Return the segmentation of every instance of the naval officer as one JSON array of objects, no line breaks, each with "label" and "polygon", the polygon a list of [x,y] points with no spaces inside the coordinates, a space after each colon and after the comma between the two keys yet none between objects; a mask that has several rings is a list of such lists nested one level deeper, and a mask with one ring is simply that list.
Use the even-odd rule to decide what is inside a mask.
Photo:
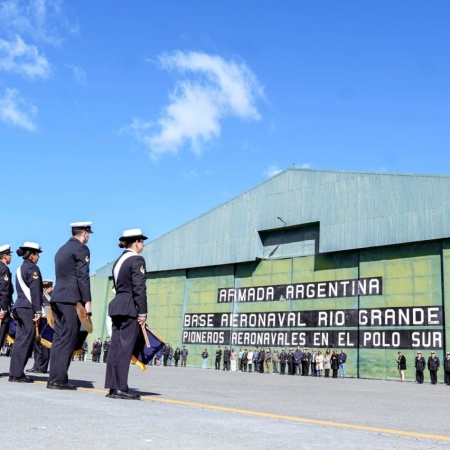
[{"label": "naval officer", "polygon": [[10,314],[13,303],[12,299],[14,291],[10,269],[8,267],[11,261],[11,248],[9,244],[0,245],[0,323],[1,321],[0,330],[0,349],[3,347],[4,341],[9,328]]},{"label": "naval officer", "polygon": [[72,236],[58,251],[55,256],[55,271],[56,277],[54,290],[50,302],[55,322],[55,330],[50,359],[50,371],[47,389],[76,390],[76,386],[68,383],[68,371],[77,342],[80,326],[80,322],[78,318],[76,305],[79,301],[85,306],[87,314],[91,316],[91,297],[89,273],[90,253],[89,249],[86,245],[92,232],[91,226],[93,222],[79,222],[70,224],[72,231]]},{"label": "naval officer", "polygon": [[42,250],[37,243],[29,242],[25,242],[23,246],[19,247],[16,253],[23,258],[23,262],[16,272],[16,282],[17,298],[12,309],[16,327],[16,335],[11,355],[9,378],[10,382],[32,383],[34,381],[24,374],[24,369],[32,350],[35,339],[36,331],[36,327],[39,323],[42,312],[42,279],[40,271],[37,265]]},{"label": "naval officer", "polygon": [[146,274],[146,267],[144,258],[140,255],[144,247],[144,242],[147,238],[140,229],[132,229],[123,231],[123,236],[119,238],[119,247],[126,249],[115,263],[113,267],[113,279],[116,295],[109,305],[108,313],[112,321],[112,328],[111,343],[108,354],[105,381],[105,388],[109,389],[108,397],[118,399],[140,400],[140,396],[129,391],[128,384],[128,377],[130,362],[135,344],[147,317]]}]

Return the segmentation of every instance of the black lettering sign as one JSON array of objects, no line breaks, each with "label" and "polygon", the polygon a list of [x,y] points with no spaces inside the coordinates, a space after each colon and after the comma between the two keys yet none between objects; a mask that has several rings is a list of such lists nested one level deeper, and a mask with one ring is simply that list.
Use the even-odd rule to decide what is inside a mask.
[{"label": "black lettering sign", "polygon": [[359,332],[355,330],[347,331],[333,330],[325,331],[321,330],[262,331],[248,331],[210,330],[206,331],[184,330],[182,340],[183,344],[233,345],[251,347],[255,346],[262,347],[288,348],[295,347],[323,348],[348,349],[352,348],[375,349],[433,349],[438,350],[443,348],[443,331],[426,329],[404,330],[399,329],[395,330],[387,329],[385,330],[364,330]]},{"label": "black lettering sign", "polygon": [[343,280],[280,285],[237,288],[222,288],[218,289],[217,303],[247,302],[268,301],[283,301],[298,300],[321,299],[362,296],[382,295],[382,277],[376,277],[372,278],[367,278]]},{"label": "black lettering sign", "polygon": [[267,329],[320,328],[340,327],[345,328],[358,327],[416,327],[443,326],[442,308],[438,306],[415,306],[413,307],[374,308],[357,309],[300,311],[280,311],[245,313],[190,313],[184,315],[183,326],[186,329],[196,328]]}]

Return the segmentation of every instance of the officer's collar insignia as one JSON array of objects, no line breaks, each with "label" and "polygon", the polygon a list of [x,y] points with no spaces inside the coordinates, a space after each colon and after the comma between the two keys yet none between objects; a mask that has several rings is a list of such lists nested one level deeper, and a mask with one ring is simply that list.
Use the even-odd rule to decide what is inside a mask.
[{"label": "officer's collar insignia", "polygon": [[145,271],[144,266],[141,266],[140,269],[141,273],[144,274],[145,274]]},{"label": "officer's collar insignia", "polygon": [[89,258],[87,255],[85,258],[85,262],[88,263],[89,263]]}]

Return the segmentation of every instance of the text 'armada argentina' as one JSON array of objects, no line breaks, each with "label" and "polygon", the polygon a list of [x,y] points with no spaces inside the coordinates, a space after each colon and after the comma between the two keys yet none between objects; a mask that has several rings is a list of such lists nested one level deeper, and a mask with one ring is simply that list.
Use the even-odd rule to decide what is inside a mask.
[{"label": "text 'armada argentina'", "polygon": [[374,277],[372,278],[367,278],[344,280],[317,282],[267,286],[235,288],[222,288],[218,289],[217,303],[244,302],[271,301],[282,301],[312,299],[320,299],[346,297],[363,296],[382,295],[382,277]]}]

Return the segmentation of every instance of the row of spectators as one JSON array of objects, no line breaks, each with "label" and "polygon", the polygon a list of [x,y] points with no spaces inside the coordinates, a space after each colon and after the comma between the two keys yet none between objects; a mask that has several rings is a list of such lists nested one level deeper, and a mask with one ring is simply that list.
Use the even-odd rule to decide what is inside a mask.
[{"label": "row of spectators", "polygon": [[254,349],[245,349],[241,347],[237,353],[233,347],[230,351],[226,346],[222,353],[221,345],[216,349],[215,358],[215,369],[220,370],[221,362],[223,365],[221,370],[225,370],[261,373],[275,373],[306,376],[329,377],[331,372],[333,378],[345,378],[345,369],[347,356],[343,349],[340,351],[327,349],[323,354],[321,350],[313,349],[311,353],[307,347],[303,348],[297,347],[297,349],[291,348],[288,353],[284,348],[280,353],[278,349],[273,350],[255,347]]}]

